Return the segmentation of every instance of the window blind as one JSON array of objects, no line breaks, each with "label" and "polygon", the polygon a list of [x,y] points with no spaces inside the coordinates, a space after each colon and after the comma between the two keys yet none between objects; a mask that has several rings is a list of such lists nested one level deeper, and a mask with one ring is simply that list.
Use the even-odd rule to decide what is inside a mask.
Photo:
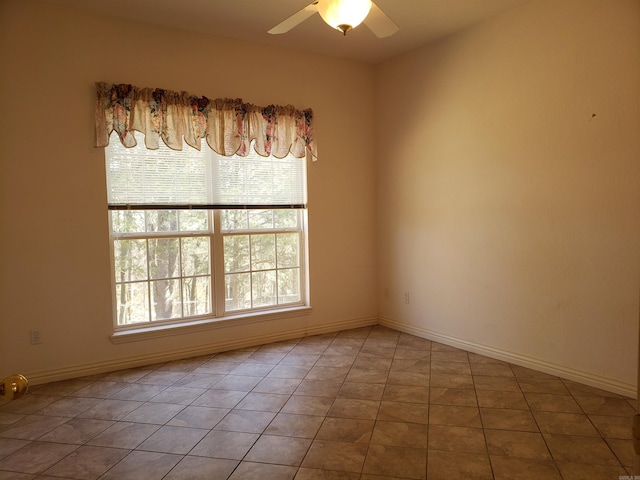
[{"label": "window blind", "polygon": [[148,150],[141,141],[135,147],[125,148],[114,133],[105,151],[107,181],[108,203],[110,209],[169,209],[192,208],[227,209],[240,208],[306,208],[307,199],[305,158],[296,158],[291,155],[281,159],[259,156],[252,147],[247,156],[222,156],[210,149],[204,141],[199,151],[184,144],[182,151],[172,150],[161,142],[158,150]]}]

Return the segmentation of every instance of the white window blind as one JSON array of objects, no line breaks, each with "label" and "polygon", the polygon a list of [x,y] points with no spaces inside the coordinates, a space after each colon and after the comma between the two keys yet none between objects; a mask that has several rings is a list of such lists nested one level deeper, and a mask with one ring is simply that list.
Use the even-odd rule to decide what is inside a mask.
[{"label": "white window blind", "polygon": [[199,151],[185,144],[182,151],[172,150],[161,142],[158,150],[147,150],[143,141],[138,141],[137,146],[130,148],[124,147],[114,132],[105,150],[108,200],[109,209],[202,208],[305,208],[307,202],[306,179],[306,158],[296,158],[291,155],[281,159],[273,157],[260,157],[252,147],[246,157],[236,155],[228,157],[217,154],[203,142]]}]

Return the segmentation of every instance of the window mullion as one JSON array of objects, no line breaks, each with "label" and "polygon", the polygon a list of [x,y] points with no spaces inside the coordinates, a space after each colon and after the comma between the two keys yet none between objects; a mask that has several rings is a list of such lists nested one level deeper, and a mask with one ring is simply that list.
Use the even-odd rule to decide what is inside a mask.
[{"label": "window mullion", "polygon": [[280,305],[279,292],[279,276],[278,271],[279,273],[278,250],[278,233],[274,233],[274,260],[275,282],[275,301],[276,305]]},{"label": "window mullion", "polygon": [[219,317],[225,314],[225,287],[224,264],[224,240],[221,231],[221,214],[219,210],[213,210],[212,215],[213,225],[211,265],[212,273],[212,291],[215,316]]},{"label": "window mullion", "polygon": [[148,299],[148,320],[150,324],[153,318],[152,307],[152,294],[151,283],[152,285],[151,276],[151,270],[149,250],[149,238],[145,239],[146,257],[147,272],[146,273],[146,285],[148,293],[147,295]]},{"label": "window mullion", "polygon": [[[183,239],[186,237],[179,236],[177,237],[178,243],[178,275],[178,287],[180,296],[181,314],[181,318],[185,318],[185,300],[184,283],[185,279],[182,261],[183,261]],[[178,217],[178,229],[179,231],[180,220]]]},{"label": "window mullion", "polygon": [[250,308],[253,309],[254,307],[254,289],[253,291],[254,283],[254,271],[253,252],[254,254],[253,245],[253,237],[254,237],[251,233],[249,236],[249,282],[250,304]]}]

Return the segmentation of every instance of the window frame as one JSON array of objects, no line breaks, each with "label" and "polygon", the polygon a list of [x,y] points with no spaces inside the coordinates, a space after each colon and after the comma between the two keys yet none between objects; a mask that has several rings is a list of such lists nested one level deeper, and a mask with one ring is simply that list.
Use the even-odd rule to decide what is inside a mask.
[{"label": "window frame", "polygon": [[[191,331],[198,331],[202,328],[220,327],[231,322],[236,324],[251,323],[277,317],[284,317],[303,314],[310,311],[309,295],[308,246],[308,212],[306,208],[295,208],[298,227],[259,229],[246,228],[235,231],[223,231],[221,227],[222,209],[202,209],[207,211],[209,226],[208,230],[191,231],[118,233],[113,232],[112,209],[108,212],[109,231],[113,334],[110,339],[116,343],[171,334],[177,329],[185,329]],[[159,320],[152,320],[149,312],[149,321],[118,325],[118,307],[115,250],[115,241],[125,239],[179,238],[208,237],[210,246],[209,253],[210,269],[211,313],[193,316]],[[300,296],[300,301],[277,305],[269,305],[240,310],[227,311],[225,303],[224,240],[225,236],[289,233],[298,233]],[[152,280],[147,273],[147,289]],[[275,210],[272,208],[264,208],[260,210]],[[186,279],[184,275],[175,278]],[[273,271],[278,271],[277,264]],[[151,297],[148,303],[151,307]]]}]

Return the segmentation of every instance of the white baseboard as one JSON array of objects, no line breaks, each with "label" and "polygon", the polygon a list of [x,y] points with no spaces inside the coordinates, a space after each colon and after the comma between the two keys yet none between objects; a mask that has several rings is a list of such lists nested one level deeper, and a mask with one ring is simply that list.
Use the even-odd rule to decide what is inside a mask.
[{"label": "white baseboard", "polygon": [[637,386],[587,372],[465,340],[418,327],[407,325],[389,318],[368,317],[339,321],[310,327],[306,326],[293,330],[271,334],[239,338],[229,341],[207,344],[189,348],[91,363],[44,371],[25,373],[31,385],[36,385],[57,381],[177,360],[241,348],[245,348],[269,343],[379,324],[390,328],[461,349],[571,380],[632,398],[637,398]]},{"label": "white baseboard", "polygon": [[379,324],[390,328],[467,351],[546,373],[565,379],[577,382],[631,398],[637,398],[637,386],[588,372],[583,371],[500,349],[472,342],[418,327],[407,325],[389,318],[380,317]]},{"label": "white baseboard", "polygon": [[24,373],[31,385],[35,385],[121,370],[188,358],[241,348],[251,347],[264,344],[309,336],[374,325],[378,323],[377,317],[368,317],[366,318],[352,319],[318,325],[310,327],[306,325],[298,329],[270,334],[239,338],[229,341],[207,344],[189,348],[166,351],[144,355],[121,358],[107,361],[96,362],[52,370]]}]

